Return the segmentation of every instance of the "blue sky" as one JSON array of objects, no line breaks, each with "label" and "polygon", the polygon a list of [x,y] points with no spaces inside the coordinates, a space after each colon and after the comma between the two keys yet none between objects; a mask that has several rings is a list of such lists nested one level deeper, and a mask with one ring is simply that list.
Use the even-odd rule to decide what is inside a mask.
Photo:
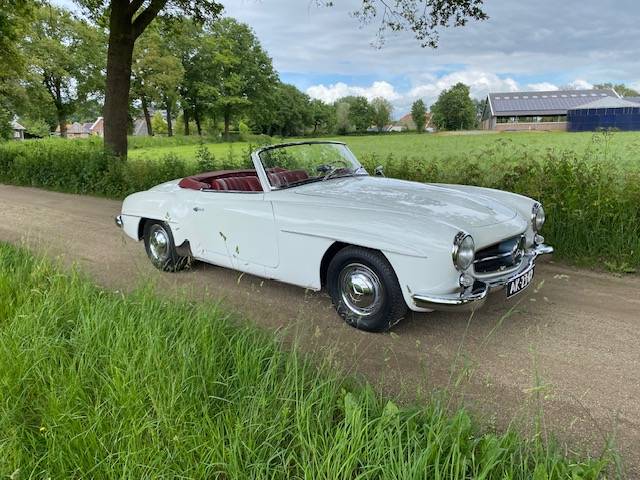
[{"label": "blue sky", "polygon": [[[361,94],[368,97],[383,96],[393,103],[396,117],[406,113],[416,98],[423,98],[429,106],[443,89],[461,80],[471,86],[472,95],[481,98],[490,91],[536,90],[555,89],[565,86],[584,88],[606,81],[623,82],[640,90],[640,2],[636,0],[528,0],[485,0],[485,8],[491,19],[481,23],[471,22],[465,28],[443,30],[438,50],[425,49],[409,34],[403,33],[387,36],[384,48],[373,48],[377,23],[362,28],[351,14],[363,0],[334,0],[334,7],[320,7],[315,0],[223,0],[225,14],[251,25],[272,58],[282,80],[295,85],[313,97],[330,101],[347,94]],[[74,7],[71,0],[56,0],[58,4]]]}]

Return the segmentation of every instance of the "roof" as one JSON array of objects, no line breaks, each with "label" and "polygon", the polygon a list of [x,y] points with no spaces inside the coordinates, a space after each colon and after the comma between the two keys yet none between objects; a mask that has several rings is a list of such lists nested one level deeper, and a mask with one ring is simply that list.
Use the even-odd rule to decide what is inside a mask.
[{"label": "roof", "polygon": [[11,126],[13,130],[27,130],[22,125],[17,122],[18,121],[13,120],[11,123]]},{"label": "roof", "polygon": [[572,90],[544,91],[489,93],[489,106],[494,116],[541,115],[563,115],[569,110],[601,98],[607,97],[620,98],[613,89],[602,89],[600,90]]},{"label": "roof", "polygon": [[640,108],[640,103],[636,103],[628,100],[628,99],[608,97],[604,97],[594,101],[571,109],[572,110],[600,109],[613,108],[626,108],[631,107],[636,108]]}]

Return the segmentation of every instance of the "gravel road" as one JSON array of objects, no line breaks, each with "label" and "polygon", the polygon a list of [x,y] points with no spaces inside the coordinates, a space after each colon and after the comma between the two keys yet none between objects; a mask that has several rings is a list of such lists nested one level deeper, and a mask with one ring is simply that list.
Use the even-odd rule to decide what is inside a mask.
[{"label": "gravel road", "polygon": [[546,261],[537,266],[534,286],[508,303],[500,292],[491,296],[484,308],[473,315],[448,313],[414,314],[389,334],[366,334],[344,325],[334,312],[326,295],[202,264],[179,274],[163,274],[149,265],[142,245],[125,238],[112,221],[121,204],[117,201],[0,185],[0,241],[26,244],[33,249],[78,265],[101,285],[111,289],[128,290],[153,281],[162,293],[188,295],[211,303],[220,298],[224,307],[238,312],[262,327],[296,334],[302,349],[334,363],[351,373],[365,376],[389,393],[408,400],[434,388],[449,390],[453,401],[464,403],[487,424],[503,428],[512,421],[524,430],[540,418],[545,431],[568,443],[570,450],[598,454],[607,436],[613,435],[628,477],[640,478],[640,278],[636,276],[621,277],[577,269]]}]

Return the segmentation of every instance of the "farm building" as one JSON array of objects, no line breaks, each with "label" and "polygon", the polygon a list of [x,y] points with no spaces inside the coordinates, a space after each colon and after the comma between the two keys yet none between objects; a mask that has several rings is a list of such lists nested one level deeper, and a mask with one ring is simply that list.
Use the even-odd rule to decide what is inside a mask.
[{"label": "farm building", "polygon": [[600,90],[565,90],[555,91],[492,93],[488,95],[483,111],[481,124],[483,129],[488,130],[513,131],[524,130],[555,130],[562,131],[567,130],[567,111],[603,98],[620,98],[613,89],[604,89]]},{"label": "farm building", "polygon": [[[410,112],[399,119],[396,124],[406,127],[407,130],[417,130],[417,127]],[[426,118],[425,129],[432,127],[431,120],[432,122],[432,116],[430,112],[426,112]]]},{"label": "farm building", "polygon": [[[93,135],[102,136],[104,135],[104,124],[103,117],[98,117],[95,122],[80,123],[76,122],[67,125],[66,134],[67,138],[86,138]],[[60,136],[60,127],[58,126],[54,134]]]},{"label": "farm building", "polygon": [[586,131],[593,131],[603,129],[615,129],[625,131],[636,131],[640,130],[640,104],[627,99],[619,98],[605,97],[575,108],[569,110],[567,116],[568,126],[568,130],[573,132]]},{"label": "farm building", "polygon": [[25,136],[25,127],[24,127],[16,121],[15,120],[11,122],[11,126],[13,134],[13,139],[18,140],[24,140]]}]

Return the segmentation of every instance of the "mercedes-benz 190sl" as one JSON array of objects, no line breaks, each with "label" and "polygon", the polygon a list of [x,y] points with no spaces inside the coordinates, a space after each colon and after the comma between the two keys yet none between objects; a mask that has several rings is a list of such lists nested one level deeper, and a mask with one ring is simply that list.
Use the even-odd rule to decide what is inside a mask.
[{"label": "mercedes-benz 190sl", "polygon": [[427,184],[385,178],[378,169],[371,177],[344,143],[317,141],[266,146],[251,154],[253,168],[204,173],[168,182],[127,197],[115,222],[133,239],[143,241],[152,264],[163,271],[178,271],[196,260],[318,291],[325,287],[339,315],[352,326],[369,331],[382,331],[394,326],[408,311],[473,310],[482,305],[491,291],[505,288],[507,298],[518,294],[532,284],[536,257],[553,252],[540,233],[546,218],[541,204],[529,198],[508,192],[463,185]]}]

